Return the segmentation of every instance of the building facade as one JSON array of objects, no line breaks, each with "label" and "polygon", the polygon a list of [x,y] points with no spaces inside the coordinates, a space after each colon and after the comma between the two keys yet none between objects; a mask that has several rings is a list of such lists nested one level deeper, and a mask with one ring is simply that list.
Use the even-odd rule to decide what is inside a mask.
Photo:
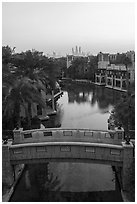
[{"label": "building facade", "polygon": [[95,83],[99,85],[106,85],[106,71],[107,67],[109,64],[109,55],[108,53],[104,53],[100,52],[98,55],[98,67],[95,77]]},{"label": "building facade", "polygon": [[117,59],[117,55],[119,54],[113,54],[103,53],[101,51],[98,55],[98,67],[97,71],[95,75],[95,82],[97,85],[101,85],[118,90],[126,91],[129,84],[133,82],[135,79],[135,53],[134,51],[130,51],[124,54],[126,55],[124,56],[128,57],[131,62],[127,66],[124,64],[115,64]]}]

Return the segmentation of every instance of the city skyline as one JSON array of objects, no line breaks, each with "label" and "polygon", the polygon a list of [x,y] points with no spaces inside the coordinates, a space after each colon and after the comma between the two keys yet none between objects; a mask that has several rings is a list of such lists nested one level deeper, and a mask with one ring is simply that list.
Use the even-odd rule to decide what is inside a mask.
[{"label": "city skyline", "polygon": [[46,2],[42,3],[34,2],[36,3],[18,2],[4,2],[2,5],[2,44],[4,46],[8,45],[12,47],[16,47],[16,51],[20,52],[31,49],[35,49],[44,52],[44,54],[48,54],[57,53],[57,55],[64,55],[72,53],[72,48],[78,46],[86,53],[96,54],[101,51],[110,53],[125,52],[129,50],[134,50],[135,32],[135,18],[134,3],[124,2],[104,2],[99,3],[87,2],[88,3],[81,2],[77,3],[71,2]]}]

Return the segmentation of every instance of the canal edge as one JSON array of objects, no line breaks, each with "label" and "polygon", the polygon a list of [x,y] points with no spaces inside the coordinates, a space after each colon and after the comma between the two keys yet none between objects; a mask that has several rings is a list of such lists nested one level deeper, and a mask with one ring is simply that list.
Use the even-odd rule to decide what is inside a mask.
[{"label": "canal edge", "polygon": [[14,192],[15,188],[19,181],[22,175],[25,168],[25,164],[23,164],[23,165],[19,172],[18,173],[17,177],[15,181],[11,187],[8,192],[5,193],[2,197],[2,202],[9,202],[9,201],[11,197]]},{"label": "canal edge", "polygon": [[132,202],[134,201],[129,200],[126,195],[126,191],[123,191],[122,186],[122,182],[120,176],[119,174],[118,176],[117,168],[115,167],[111,169],[114,169],[115,174],[116,178],[117,181],[119,186],[122,198],[123,202]]},{"label": "canal edge", "polygon": [[132,201],[131,201],[127,198],[126,193],[127,192],[124,192],[121,188],[121,195],[124,202],[134,202]]}]

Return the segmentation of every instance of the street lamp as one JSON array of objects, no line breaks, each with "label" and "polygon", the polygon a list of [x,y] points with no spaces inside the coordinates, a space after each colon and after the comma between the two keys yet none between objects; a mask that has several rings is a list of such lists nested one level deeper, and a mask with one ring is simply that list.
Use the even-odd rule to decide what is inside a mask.
[{"label": "street lamp", "polygon": [[125,140],[126,140],[125,144],[129,145],[130,143],[130,136],[128,134],[126,137],[125,135]]},{"label": "street lamp", "polygon": [[[128,118],[127,129],[127,136],[125,136],[126,144],[129,145],[130,143],[130,137],[129,133],[130,127],[129,119]],[[129,106],[129,113],[131,113],[131,106],[132,108],[131,103],[131,98],[130,101],[128,108]],[[132,98],[132,95],[131,96]],[[130,116],[129,117],[130,119]]]}]

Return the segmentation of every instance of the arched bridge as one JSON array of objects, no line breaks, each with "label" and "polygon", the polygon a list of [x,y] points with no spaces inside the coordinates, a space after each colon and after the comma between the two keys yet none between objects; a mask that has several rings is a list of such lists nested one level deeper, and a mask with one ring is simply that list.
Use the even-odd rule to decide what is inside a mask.
[{"label": "arched bridge", "polygon": [[3,146],[3,152],[4,150],[7,158],[4,162],[9,162],[11,166],[14,165],[24,163],[24,164],[33,163],[37,163],[51,161],[62,161],[85,162],[91,162],[108,164],[117,166],[121,166],[123,169],[123,177],[126,178],[127,174],[127,170],[131,163],[133,159],[133,146],[131,142],[128,146],[124,141],[124,134],[123,130],[116,129],[113,131],[99,131],[87,129],[58,129],[52,128],[54,129],[48,128],[50,129],[42,129],[30,130],[24,131],[20,129],[14,131],[14,141]]},{"label": "arched bridge", "polygon": [[51,141],[53,142],[47,142],[31,143],[14,145],[10,146],[10,160],[11,164],[15,164],[26,163],[24,164],[33,163],[38,163],[43,162],[60,160],[61,161],[85,162],[91,162],[109,164],[113,165],[122,166],[123,164],[123,147],[119,145],[113,145],[100,143],[78,142],[57,142]]},{"label": "arched bridge", "polygon": [[28,131],[24,131],[18,130],[14,131],[14,141],[13,145],[11,145],[9,149],[10,153],[10,158],[11,164],[26,163],[30,163],[43,162],[49,160],[47,159],[53,160],[57,159],[62,161],[71,160],[75,161],[84,162],[88,161],[113,164],[122,166],[123,152],[123,148],[121,142],[123,138],[123,131],[116,130],[107,132],[105,131],[98,131],[86,129],[54,129],[56,128],[50,129],[39,129]]}]

